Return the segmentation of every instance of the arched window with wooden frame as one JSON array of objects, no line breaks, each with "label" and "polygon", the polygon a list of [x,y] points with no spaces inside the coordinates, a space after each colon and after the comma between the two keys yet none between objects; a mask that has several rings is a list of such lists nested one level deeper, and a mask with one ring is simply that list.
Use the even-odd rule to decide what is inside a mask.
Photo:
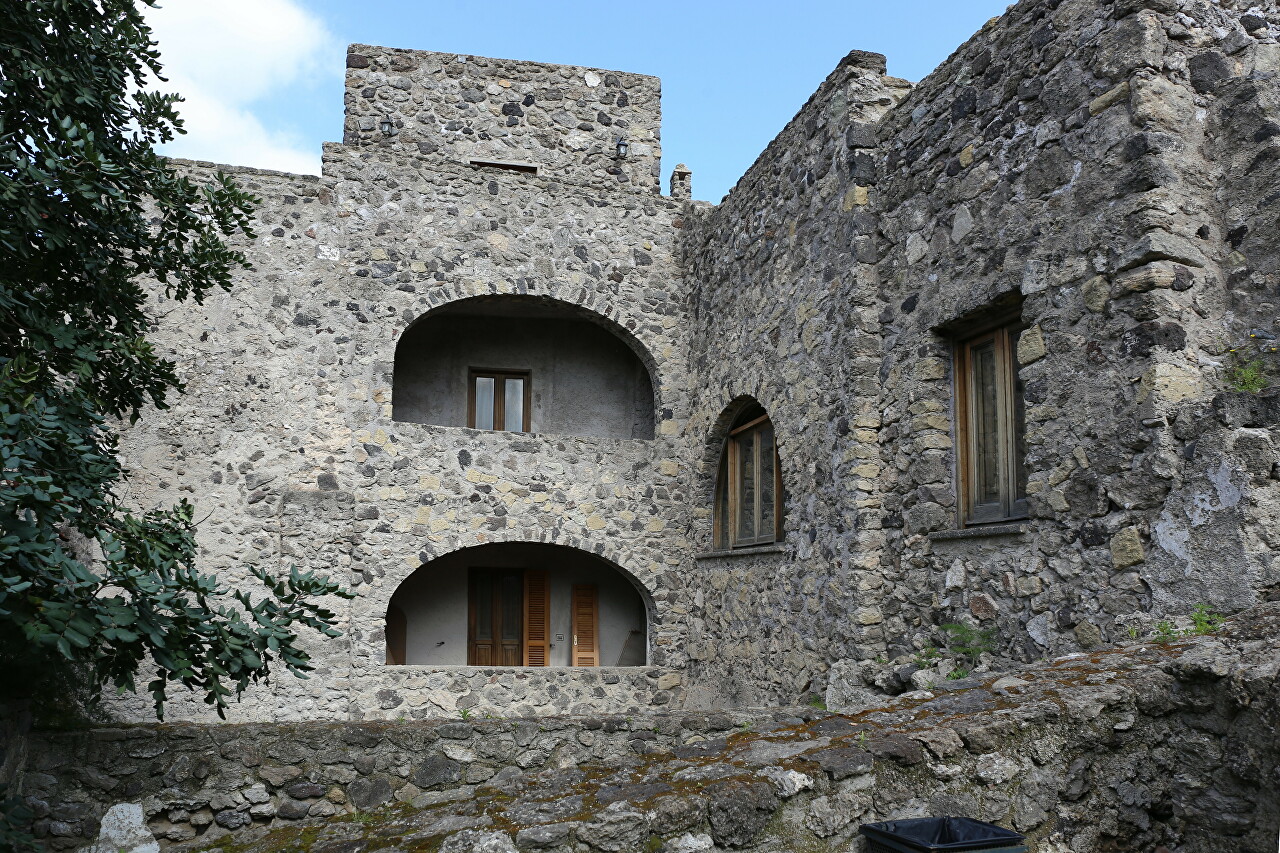
[{"label": "arched window with wooden frame", "polygon": [[743,410],[735,419],[730,429],[721,459],[717,483],[714,534],[715,547],[723,549],[751,547],[774,543],[783,539],[782,484],[774,427],[765,410],[757,404]]}]

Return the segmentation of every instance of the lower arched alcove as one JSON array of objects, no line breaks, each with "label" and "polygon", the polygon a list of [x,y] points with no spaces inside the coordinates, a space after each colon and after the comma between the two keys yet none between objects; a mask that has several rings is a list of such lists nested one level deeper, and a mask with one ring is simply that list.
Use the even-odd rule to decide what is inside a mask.
[{"label": "lower arched alcove", "polygon": [[425,563],[398,587],[388,606],[386,628],[387,664],[419,666],[538,667],[638,667],[647,664],[648,630],[647,596],[630,576],[600,557],[575,548],[541,543],[496,543],[462,549]]}]

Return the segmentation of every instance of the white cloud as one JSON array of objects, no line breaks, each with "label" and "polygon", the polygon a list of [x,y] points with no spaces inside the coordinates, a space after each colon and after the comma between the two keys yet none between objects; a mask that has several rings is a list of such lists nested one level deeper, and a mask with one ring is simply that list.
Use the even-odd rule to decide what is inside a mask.
[{"label": "white cloud", "polygon": [[321,21],[292,0],[169,0],[161,7],[144,10],[158,42],[168,83],[157,84],[161,91],[177,91],[187,100],[178,107],[188,132],[162,149],[166,155],[303,173],[319,173],[320,144],[303,141],[293,133],[274,125],[260,113],[263,98],[292,84],[340,73],[340,47]]}]

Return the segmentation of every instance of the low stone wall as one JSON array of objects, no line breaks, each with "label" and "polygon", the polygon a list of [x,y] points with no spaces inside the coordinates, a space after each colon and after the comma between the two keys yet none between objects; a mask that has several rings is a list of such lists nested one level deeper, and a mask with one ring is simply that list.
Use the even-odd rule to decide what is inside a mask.
[{"label": "low stone wall", "polygon": [[374,674],[353,676],[352,718],[367,720],[415,720],[454,716],[464,711],[473,716],[530,717],[571,714],[639,714],[683,707],[685,693],[680,673],[656,667],[525,668],[432,667],[408,665],[378,668]]},{"label": "low stone wall", "polygon": [[32,737],[25,793],[40,817],[36,828],[52,849],[70,849],[94,838],[106,809],[112,808],[93,853],[156,850],[129,840],[148,830],[163,843],[250,853],[309,850],[355,853],[386,848],[453,853],[570,853],[729,850],[851,853],[862,849],[856,829],[867,821],[961,813],[1025,832],[1037,853],[1101,851],[1273,851],[1280,828],[1280,602],[1242,613],[1218,633],[1071,655],[1008,674],[888,699],[881,706],[848,716],[797,708],[748,715],[700,714],[478,721],[220,726],[138,726]]},{"label": "low stone wall", "polygon": [[36,815],[35,832],[50,849],[75,849],[97,838],[107,809],[132,804],[160,844],[215,840],[234,830],[288,825],[301,819],[360,813],[394,801],[426,807],[444,800],[465,799],[478,783],[501,781],[528,772],[624,759],[725,735],[758,718],[744,713],[661,714],[513,720],[461,719],[390,723],[215,724],[134,725],[75,732],[33,732],[23,792]]}]

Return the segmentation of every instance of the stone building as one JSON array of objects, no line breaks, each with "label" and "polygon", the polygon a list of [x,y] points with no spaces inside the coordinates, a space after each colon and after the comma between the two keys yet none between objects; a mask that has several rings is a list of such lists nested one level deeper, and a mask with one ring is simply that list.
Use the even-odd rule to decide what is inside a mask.
[{"label": "stone building", "polygon": [[[993,631],[998,654],[1023,661],[1093,647],[1202,604],[1230,612],[1260,601],[1280,584],[1276,434],[1280,398],[1250,389],[1277,333],[1280,16],[1273,4],[1198,0],[1022,0],[916,85],[886,76],[883,56],[850,52],[718,206],[690,201],[690,171],[678,166],[661,194],[659,80],[621,72],[356,45],[348,52],[344,142],[325,145],[321,178],[230,168],[262,201],[249,270],[233,290],[198,305],[161,305],[156,341],[179,358],[189,393],[128,431],[123,447],[141,503],[195,502],[203,565],[240,584],[249,564],[317,569],[351,585],[340,640],[308,640],[320,668],[310,681],[281,678],[234,709],[236,720],[374,719],[763,706],[823,693],[835,672],[842,691],[892,687],[895,663],[938,641],[938,625],[963,621]],[[199,703],[173,704],[170,717],[203,719]],[[147,717],[142,699],[120,712]]]}]

